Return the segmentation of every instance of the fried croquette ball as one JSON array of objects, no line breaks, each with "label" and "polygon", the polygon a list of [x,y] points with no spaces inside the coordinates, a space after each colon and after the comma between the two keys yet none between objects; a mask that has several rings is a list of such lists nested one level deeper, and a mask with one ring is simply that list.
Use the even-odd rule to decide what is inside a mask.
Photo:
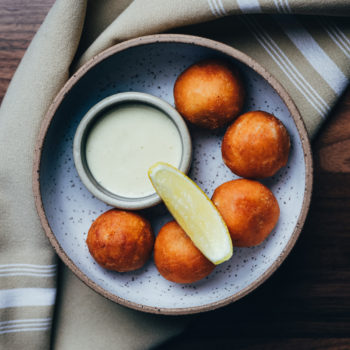
[{"label": "fried croquette ball", "polygon": [[98,264],[107,269],[121,272],[132,271],[138,269],[144,265],[150,256],[154,243],[154,236],[150,224],[146,219],[135,213],[113,209],[99,216],[90,227],[86,241],[91,254]]},{"label": "fried croquette ball", "polygon": [[251,178],[265,178],[273,175],[281,168],[287,164],[290,147],[290,141],[288,133],[282,122],[271,114],[261,111],[253,111],[242,115],[229,127],[224,136],[222,143],[222,156],[225,163],[230,169],[234,173],[242,177]]},{"label": "fried croquette ball", "polygon": [[199,251],[185,232],[174,220],[164,225],[159,232],[156,238],[154,249],[154,259],[157,269],[164,278],[170,281],[178,283],[193,283],[209,275],[213,270],[215,266]]},{"label": "fried croquette ball", "polygon": [[194,124],[209,129],[216,129],[225,126],[236,118],[239,114],[243,106],[245,94],[243,84],[235,68],[227,62],[216,59],[210,59],[196,63],[188,68],[177,78],[174,88],[174,96],[176,108],[185,119]]},{"label": "fried croquette ball", "polygon": [[259,245],[271,232],[277,223],[280,211],[278,203],[274,195],[267,187],[256,181],[244,179],[239,179],[226,182],[215,189],[212,200],[225,221],[230,233],[234,247],[249,247]]}]

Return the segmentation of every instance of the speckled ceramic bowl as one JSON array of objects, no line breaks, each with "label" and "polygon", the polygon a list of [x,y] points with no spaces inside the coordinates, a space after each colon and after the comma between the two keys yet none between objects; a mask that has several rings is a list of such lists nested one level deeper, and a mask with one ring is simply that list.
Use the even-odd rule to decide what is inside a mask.
[{"label": "speckled ceramic bowl", "polygon": [[186,174],[191,166],[192,148],[191,137],[185,122],[179,113],[173,107],[163,100],[159,98],[149,94],[137,92],[121,92],[123,93],[114,94],[105,98],[92,107],[82,119],[79,124],[74,137],[73,146],[73,157],[76,168],[81,180],[89,191],[100,200],[112,206],[123,209],[134,210],[146,209],[160,203],[161,199],[155,192],[149,195],[136,198],[130,198],[110,192],[97,182],[91,173],[86,160],[86,142],[92,126],[99,118],[103,117],[105,112],[109,109],[127,103],[139,103],[151,106],[162,111],[173,122],[177,129],[180,137],[182,145],[180,163],[177,168]]},{"label": "speckled ceramic bowl", "polygon": [[[93,289],[111,300],[132,308],[148,312],[168,314],[184,314],[200,312],[217,308],[239,299],[256,288],[276,270],[293,247],[301,231],[309,206],[312,182],[312,161],[309,142],[303,122],[292,100],[279,83],[256,62],[244,54],[226,45],[202,38],[180,35],[156,35],[136,39],[117,45],[105,51],[86,64],[72,77],[58,94],[45,117],[38,139],[35,157],[34,174],[34,192],[40,219],[48,237],[60,257],[77,276]],[[173,105],[173,85],[178,75],[187,67],[197,61],[209,57],[223,57],[233,62],[241,72],[245,82],[247,97],[244,111],[260,109],[275,114],[285,125],[291,137],[291,152],[287,166],[264,182],[273,192],[278,200],[281,212],[279,222],[269,237],[259,246],[252,248],[234,248],[234,255],[229,261],[218,266],[211,275],[197,283],[186,285],[172,283],[160,277],[152,259],[140,270],[127,273],[118,273],[105,270],[98,265],[89,254],[85,241],[88,230],[92,222],[109,207],[92,195],[81,182],[74,166],[72,152],[74,134],[81,119],[92,106],[105,97],[119,92],[132,91],[146,92],[159,97]],[[223,163],[221,156],[221,140],[225,130],[213,132],[190,127],[193,145],[193,162],[189,174],[210,197],[217,186],[229,180],[236,178]],[[143,212],[150,220],[156,235],[162,225],[171,219],[165,208],[160,205]]]}]

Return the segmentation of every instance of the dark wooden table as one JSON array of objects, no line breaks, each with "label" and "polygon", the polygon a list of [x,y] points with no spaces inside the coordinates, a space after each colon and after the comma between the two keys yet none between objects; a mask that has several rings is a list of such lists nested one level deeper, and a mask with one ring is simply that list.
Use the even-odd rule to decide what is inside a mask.
[{"label": "dark wooden table", "polygon": [[[314,189],[311,207],[305,227],[293,251],[277,272],[265,283],[252,294],[225,308],[195,317],[185,333],[160,347],[162,349],[176,349],[211,348],[263,350],[272,349],[284,350],[293,349],[303,350],[316,349],[350,349],[350,89],[348,89],[313,144],[315,171]],[[31,39],[41,23],[54,0],[0,0],[0,101],[4,95],[10,80]]]}]

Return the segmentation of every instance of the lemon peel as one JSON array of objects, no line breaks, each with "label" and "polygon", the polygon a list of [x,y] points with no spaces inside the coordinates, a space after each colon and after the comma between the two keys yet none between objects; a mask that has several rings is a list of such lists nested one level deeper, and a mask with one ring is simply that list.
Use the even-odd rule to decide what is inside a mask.
[{"label": "lemon peel", "polygon": [[217,265],[231,258],[233,251],[232,243],[228,229],[223,219],[215,206],[205,193],[186,175],[174,167],[164,162],[158,162],[149,168],[148,175],[155,189],[164,202],[170,212],[198,249],[213,263]]}]

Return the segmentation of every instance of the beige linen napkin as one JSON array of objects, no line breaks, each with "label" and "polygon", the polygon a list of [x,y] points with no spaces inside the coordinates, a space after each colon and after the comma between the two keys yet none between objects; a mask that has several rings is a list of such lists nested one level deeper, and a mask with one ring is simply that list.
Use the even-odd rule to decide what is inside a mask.
[{"label": "beige linen napkin", "polygon": [[36,214],[31,186],[31,174],[34,143],[41,120],[53,98],[69,76],[69,68],[77,51],[74,67],[79,66],[104,49],[123,40],[142,35],[161,32],[182,26],[210,21],[232,15],[225,20],[208,23],[202,28],[185,28],[186,33],[198,32],[230,44],[255,58],[281,82],[293,97],[304,119],[310,135],[313,136],[346,86],[350,75],[350,19],[301,16],[293,14],[320,14],[346,16],[350,15],[350,6],[348,0],[323,1],[319,0],[123,0],[90,0],[57,0],[31,44],[12,81],[0,109],[0,349],[49,349],[50,343],[54,349],[101,349],[109,347],[120,349],[144,349],[180,331],[189,319],[149,315],[119,306],[101,297],[80,282],[65,268],[61,268],[54,328],[51,327],[56,291],[56,258],[43,232]]}]

